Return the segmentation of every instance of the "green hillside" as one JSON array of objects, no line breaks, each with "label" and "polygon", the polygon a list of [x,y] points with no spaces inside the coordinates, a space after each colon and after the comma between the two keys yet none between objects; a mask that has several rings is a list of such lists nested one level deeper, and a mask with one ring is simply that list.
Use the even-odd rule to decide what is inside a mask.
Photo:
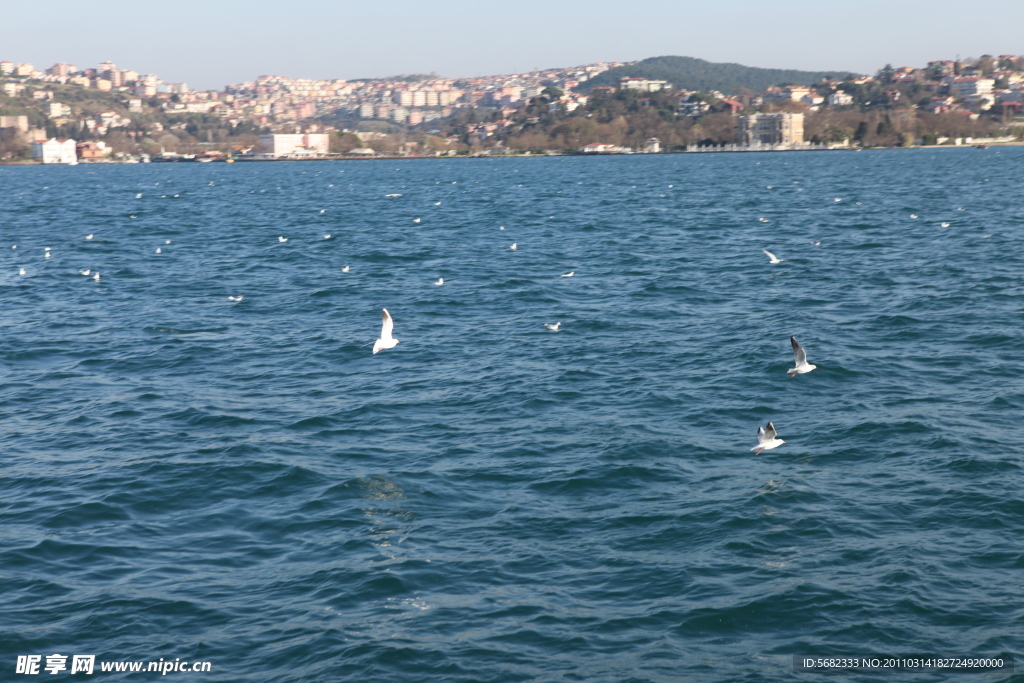
[{"label": "green hillside", "polygon": [[635,77],[669,81],[675,88],[702,91],[717,90],[729,95],[744,87],[760,93],[771,85],[790,84],[809,85],[828,76],[841,77],[849,73],[844,71],[819,72],[751,67],[732,63],[715,63],[696,58],[680,56],[660,56],[646,59],[635,64],[611,69],[580,85],[577,90],[586,91],[598,86],[617,86],[620,78]]}]

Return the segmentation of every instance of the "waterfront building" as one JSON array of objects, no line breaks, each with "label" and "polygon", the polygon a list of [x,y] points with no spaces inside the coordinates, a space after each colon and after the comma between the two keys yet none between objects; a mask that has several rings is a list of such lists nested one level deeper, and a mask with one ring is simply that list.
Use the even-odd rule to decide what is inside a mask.
[{"label": "waterfront building", "polygon": [[740,145],[748,146],[767,145],[781,145],[785,146],[803,143],[804,123],[804,113],[762,113],[738,117],[739,130],[738,135],[738,141]]},{"label": "waterfront building", "polygon": [[33,158],[41,159],[43,164],[58,164],[62,163],[69,164],[77,163],[76,146],[75,140],[52,138],[48,140],[36,140],[31,143]]},{"label": "waterfront building", "polygon": [[262,151],[276,156],[295,154],[327,154],[329,150],[329,134],[322,133],[297,134],[283,134],[261,135],[259,139]]}]

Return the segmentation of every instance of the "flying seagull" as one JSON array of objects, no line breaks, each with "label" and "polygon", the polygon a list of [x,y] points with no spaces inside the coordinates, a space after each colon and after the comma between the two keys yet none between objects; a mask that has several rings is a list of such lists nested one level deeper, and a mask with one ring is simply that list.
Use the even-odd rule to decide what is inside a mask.
[{"label": "flying seagull", "polygon": [[770,264],[777,264],[786,260],[777,258],[774,254],[766,250],[762,250],[770,259]]},{"label": "flying seagull", "polygon": [[373,344],[373,355],[383,349],[390,349],[397,345],[400,341],[392,337],[393,325],[393,320],[386,309],[382,309],[382,328],[380,338]]},{"label": "flying seagull", "polygon": [[239,295],[237,296],[229,296],[227,297],[229,301],[233,301],[238,302],[242,301],[244,297],[243,295]]},{"label": "flying seagull", "polygon": [[754,455],[759,455],[762,450],[771,450],[787,442],[777,438],[777,432],[772,422],[769,422],[767,427],[759,427],[757,432],[758,436],[759,444],[751,449],[757,451]]},{"label": "flying seagull", "polygon": [[797,341],[794,336],[790,336],[790,340],[794,353],[796,366],[786,371],[791,378],[797,374],[803,374],[811,371],[818,366],[807,363],[806,351]]}]

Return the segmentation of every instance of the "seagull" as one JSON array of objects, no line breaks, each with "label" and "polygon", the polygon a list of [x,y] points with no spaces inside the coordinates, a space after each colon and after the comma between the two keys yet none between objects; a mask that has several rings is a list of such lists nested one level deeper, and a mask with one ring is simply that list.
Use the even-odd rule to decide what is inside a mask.
[{"label": "seagull", "polygon": [[809,243],[815,246],[819,246],[821,245],[821,241],[812,241]]},{"label": "seagull", "polygon": [[11,249],[17,249],[17,245],[12,245]]},{"label": "seagull", "polygon": [[786,260],[784,259],[780,259],[770,252],[766,250],[762,250],[770,259],[770,264],[776,264]]},{"label": "seagull", "polygon": [[765,223],[769,222],[769,219],[762,217],[758,218],[759,223],[760,222]]},{"label": "seagull", "polygon": [[19,273],[19,275],[23,276],[27,274],[25,269],[24,268],[20,268]]},{"label": "seagull", "polygon": [[78,271],[81,275],[86,276],[90,275],[91,273],[91,269],[83,269]]},{"label": "seagull", "polygon": [[560,277],[573,277],[574,275],[574,271],[568,272],[570,273],[560,275]]},{"label": "seagull", "polygon": [[278,238],[280,243],[283,243],[288,241],[288,238],[282,237],[284,236],[279,236],[279,238]]},{"label": "seagull", "polygon": [[382,328],[380,338],[373,344],[373,355],[383,349],[390,349],[397,345],[400,341],[392,337],[393,325],[393,321],[387,309],[382,309]]},{"label": "seagull", "polygon": [[941,222],[939,226],[943,228],[947,228],[951,225],[950,224],[949,222]]},{"label": "seagull", "polygon": [[834,198],[834,202],[836,202],[837,203],[842,201],[841,198]]},{"label": "seagull", "polygon": [[783,440],[776,438],[777,433],[772,422],[768,422],[767,428],[759,427],[757,432],[758,436],[759,444],[751,449],[757,451],[754,455],[759,455],[762,450],[768,450],[776,448],[786,442]]},{"label": "seagull", "polygon": [[238,302],[242,301],[244,297],[243,295],[239,295],[237,296],[229,296],[227,300],[232,301]]},{"label": "seagull", "polygon": [[548,323],[544,323],[544,326],[548,329],[552,331],[559,331],[559,330],[561,323],[560,321],[553,324]]},{"label": "seagull", "polygon": [[342,268],[341,267],[341,271],[345,273],[348,273],[350,269],[350,266],[346,266]]},{"label": "seagull", "polygon": [[513,243],[510,247],[511,250],[516,250],[517,248],[517,243]]},{"label": "seagull", "polygon": [[442,276],[437,282],[434,283],[434,284],[439,286],[444,284],[444,280]]},{"label": "seagull", "polygon": [[320,212],[321,214],[325,213],[325,209],[321,209]]},{"label": "seagull", "polygon": [[51,253],[50,251],[46,251],[44,254],[45,258],[49,259],[51,257]]},{"label": "seagull", "polygon": [[913,219],[919,218],[918,217],[918,215],[916,214],[910,214],[910,218]]},{"label": "seagull", "polygon": [[505,227],[500,225],[499,230],[505,230]]},{"label": "seagull", "polygon": [[97,282],[100,280],[100,274],[101,273],[97,272],[93,275],[92,279]]},{"label": "seagull", "polygon": [[52,251],[50,247],[45,247],[44,250],[46,252]]},{"label": "seagull", "polygon": [[793,350],[795,358],[795,367],[786,371],[791,378],[797,374],[803,374],[809,372],[818,366],[807,363],[806,352],[804,349],[797,341],[794,336],[790,336],[790,340]]},{"label": "seagull", "polygon": [[138,193],[136,196],[136,199],[141,198],[143,196],[142,193]]},{"label": "seagull", "polygon": [[442,204],[441,203],[440,201],[436,202],[435,201],[435,206],[438,205]]},{"label": "seagull", "polygon": [[86,240],[92,240],[94,236],[94,234],[90,234],[85,237]]},{"label": "seagull", "polygon": [[169,240],[165,240],[165,244],[171,244],[171,240],[167,239]]},{"label": "seagull", "polygon": [[159,254],[162,253],[162,249],[161,247],[157,247],[155,251],[155,253]]},{"label": "seagull", "polygon": [[326,234],[322,237],[324,237],[324,239],[329,239],[333,236],[330,234]]},{"label": "seagull", "polygon": [[956,210],[961,212],[965,210],[961,207],[959,208],[956,209]]},{"label": "seagull", "polygon": [[418,218],[413,219],[414,224],[415,223],[419,223],[421,222],[421,218],[417,217]]}]

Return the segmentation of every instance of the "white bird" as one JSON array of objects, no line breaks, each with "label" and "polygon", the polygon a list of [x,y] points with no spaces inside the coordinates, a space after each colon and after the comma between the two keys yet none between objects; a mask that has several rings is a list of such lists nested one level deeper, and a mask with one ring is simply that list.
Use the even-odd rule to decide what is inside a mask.
[{"label": "white bird", "polygon": [[17,249],[17,245],[12,245],[11,249]]},{"label": "white bird", "polygon": [[505,230],[505,227],[500,225],[499,230]]},{"label": "white bird", "polygon": [[325,213],[325,209],[321,209],[320,212],[321,214]]},{"label": "white bird", "polygon": [[772,422],[768,422],[767,428],[759,427],[757,432],[759,444],[751,449],[757,451],[754,455],[759,455],[762,450],[771,450],[787,442],[777,438],[777,433]]},{"label": "white bird", "polygon": [[810,243],[815,246],[819,246],[821,245],[821,241],[811,241]]},{"label": "white bird", "polygon": [[165,240],[165,244],[171,244],[171,240],[167,239],[169,240]]},{"label": "white bird", "polygon": [[574,271],[568,272],[570,273],[560,275],[560,277],[573,277],[574,275]]},{"label": "white bird", "polygon": [[511,250],[517,250],[517,243],[513,243],[510,247]]},{"label": "white bird", "polygon": [[92,279],[97,282],[100,280],[100,274],[101,273],[97,272],[93,275]]},{"label": "white bird", "polygon": [[794,336],[790,336],[790,340],[793,350],[795,358],[795,367],[786,371],[791,378],[797,374],[803,374],[811,371],[818,366],[807,363],[806,351],[797,341]]},{"label": "white bird", "polygon": [[948,228],[950,225],[950,223],[946,222],[941,222],[940,225],[940,227],[944,228]]},{"label": "white bird", "polygon": [[283,243],[288,241],[288,238],[282,237],[284,236],[279,236],[279,238],[278,238],[280,243]]},{"label": "white bird", "polygon": [[418,218],[413,219],[414,224],[415,223],[419,223],[421,222],[421,218],[417,217]]},{"label": "white bird", "polygon": [[329,239],[333,236],[330,234],[326,234],[322,237],[324,237],[324,239]]},{"label": "white bird", "polygon": [[838,202],[837,203],[842,201],[841,198],[834,198],[834,202]]},{"label": "white bird", "polygon": [[78,271],[80,272],[79,273],[84,276],[87,276],[91,274],[91,269],[82,269]]},{"label": "white bird", "polygon": [[346,266],[342,268],[341,267],[341,271],[345,273],[348,273],[350,270],[350,266]]},{"label": "white bird", "polygon": [[913,219],[919,218],[918,217],[918,215],[916,214],[910,214],[910,218]]},{"label": "white bird", "polygon": [[52,251],[50,247],[45,247],[44,250],[46,252]]},{"label": "white bird", "polygon": [[762,250],[770,259],[770,264],[777,264],[786,260],[777,258],[774,254],[766,250]]},{"label": "white bird", "polygon": [[50,251],[46,251],[44,254],[45,258],[49,259],[51,257],[51,253]]},{"label": "white bird", "polygon": [[382,328],[380,338],[373,344],[373,355],[383,349],[390,349],[397,345],[400,341],[392,337],[393,325],[393,320],[386,308],[382,310]]},{"label": "white bird", "polygon": [[238,302],[242,301],[244,297],[243,295],[239,295],[237,296],[229,296],[227,300],[232,301]]},{"label": "white bird", "polygon": [[961,207],[962,208],[957,208],[957,211],[961,211],[961,212],[965,210]]},{"label": "white bird", "polygon": [[25,269],[24,268],[20,268],[19,272],[20,273],[18,274],[23,276],[27,274]]},{"label": "white bird", "polygon": [[770,220],[764,217],[761,217],[757,219],[759,222],[766,223]]},{"label": "white bird", "polygon": [[86,240],[92,240],[94,236],[94,234],[90,234],[85,237]]},{"label": "white bird", "polygon": [[552,331],[559,331],[559,330],[561,323],[560,321],[553,324],[548,323],[544,323],[544,326],[548,329]]},{"label": "white bird", "polygon": [[155,253],[159,254],[162,253],[162,249],[161,247],[157,247],[155,251]]},{"label": "white bird", "polygon": [[440,201],[436,202],[435,201],[435,206],[438,205],[442,204],[441,203]]},{"label": "white bird", "polygon": [[441,278],[439,278],[437,282],[434,283],[434,284],[439,286],[444,284],[444,281],[443,277]]},{"label": "white bird", "polygon": [[136,196],[136,199],[141,198],[143,196],[142,193],[138,193]]}]

